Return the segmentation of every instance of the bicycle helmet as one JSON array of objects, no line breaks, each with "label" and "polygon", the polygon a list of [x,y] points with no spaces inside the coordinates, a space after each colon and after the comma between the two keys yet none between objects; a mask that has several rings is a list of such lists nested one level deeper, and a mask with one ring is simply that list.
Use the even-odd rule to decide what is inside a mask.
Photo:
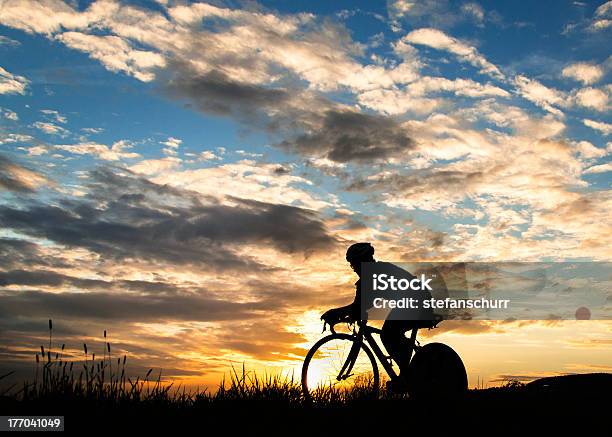
[{"label": "bicycle helmet", "polygon": [[349,262],[357,261],[355,262],[366,261],[372,259],[374,252],[374,247],[369,243],[366,242],[362,243],[356,243],[352,245],[347,249],[346,256],[346,260]]}]

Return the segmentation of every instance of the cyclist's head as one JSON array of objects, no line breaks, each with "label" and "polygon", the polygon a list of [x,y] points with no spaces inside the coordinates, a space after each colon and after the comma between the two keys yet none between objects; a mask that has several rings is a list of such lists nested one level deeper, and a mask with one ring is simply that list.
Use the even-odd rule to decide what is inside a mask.
[{"label": "cyclist's head", "polygon": [[352,268],[359,274],[361,269],[361,262],[370,262],[374,261],[373,254],[374,256],[374,247],[369,243],[363,242],[365,243],[356,243],[352,245],[347,249],[346,256],[346,260],[350,263]]}]

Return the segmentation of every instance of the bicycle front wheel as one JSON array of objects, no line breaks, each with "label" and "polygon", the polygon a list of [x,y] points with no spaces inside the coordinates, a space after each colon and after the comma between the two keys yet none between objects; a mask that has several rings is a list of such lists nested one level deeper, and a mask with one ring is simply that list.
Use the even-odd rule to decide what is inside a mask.
[{"label": "bicycle front wheel", "polygon": [[[310,397],[313,392],[329,390],[340,391],[347,391],[362,390],[377,393],[379,388],[379,375],[376,360],[370,348],[362,342],[356,343],[357,339],[352,335],[337,333],[325,337],[318,341],[310,350],[306,356],[302,370],[302,386],[305,396]],[[351,357],[351,350],[355,356]]]}]

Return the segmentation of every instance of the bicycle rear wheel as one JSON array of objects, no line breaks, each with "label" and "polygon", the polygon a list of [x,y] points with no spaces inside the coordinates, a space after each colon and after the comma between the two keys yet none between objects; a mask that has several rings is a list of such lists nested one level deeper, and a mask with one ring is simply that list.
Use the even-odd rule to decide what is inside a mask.
[{"label": "bicycle rear wheel", "polygon": [[416,352],[409,365],[408,383],[410,396],[417,398],[453,398],[461,396],[467,392],[467,376],[464,364],[458,354],[450,347],[441,343],[429,343],[422,347]]},{"label": "bicycle rear wheel", "polygon": [[[335,391],[347,391],[362,390],[377,393],[379,388],[379,375],[376,360],[370,348],[362,342],[357,346],[355,336],[338,333],[323,337],[311,348],[305,358],[302,369],[302,386],[305,396],[309,397],[314,393],[331,389]],[[347,361],[352,350],[356,354],[352,367]],[[359,346],[358,350],[352,348]]]}]

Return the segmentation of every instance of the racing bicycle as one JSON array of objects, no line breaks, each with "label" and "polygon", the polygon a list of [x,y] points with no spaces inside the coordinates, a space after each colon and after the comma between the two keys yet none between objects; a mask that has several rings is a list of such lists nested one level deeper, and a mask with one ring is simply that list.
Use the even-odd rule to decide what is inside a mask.
[{"label": "racing bicycle", "polygon": [[[373,335],[380,335],[382,330],[368,325],[366,320],[352,324],[352,333],[336,333],[333,324],[329,326],[330,334],[317,341],[308,352],[303,363],[301,379],[304,395],[309,399],[316,390],[323,388],[331,388],[343,390],[351,390],[356,388],[367,389],[377,396],[380,389],[380,377],[377,359],[392,382],[398,378],[393,366],[393,359],[389,356],[385,355],[375,340]],[[429,343],[421,346],[417,339],[418,326],[410,331],[411,357],[406,380],[409,397],[455,397],[467,392],[467,376],[464,364],[458,354],[450,347],[441,343]]]}]

